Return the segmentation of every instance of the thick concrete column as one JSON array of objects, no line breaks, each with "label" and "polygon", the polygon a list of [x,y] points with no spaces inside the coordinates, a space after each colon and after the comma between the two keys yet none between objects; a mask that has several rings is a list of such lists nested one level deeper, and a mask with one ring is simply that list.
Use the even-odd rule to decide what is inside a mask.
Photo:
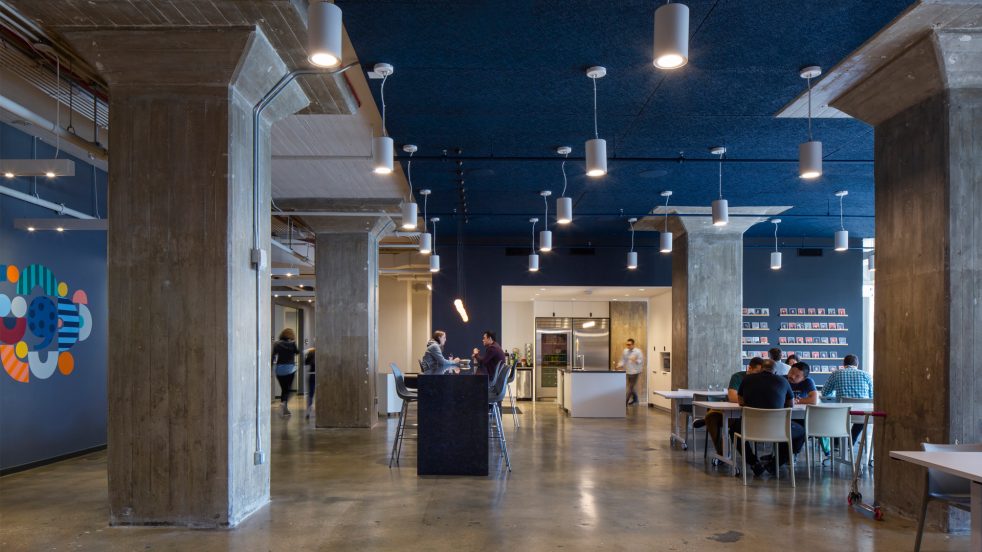
[{"label": "thick concrete column", "polygon": [[[975,5],[974,30],[946,30],[936,15],[918,23],[915,10],[878,35],[896,41],[908,36],[912,45],[881,52],[882,65],[873,66],[831,103],[835,108],[875,125],[876,272],[874,325],[876,366],[874,384],[876,409],[887,411],[888,419],[877,423],[876,494],[880,504],[912,516],[918,512],[923,484],[923,469],[887,458],[890,450],[920,450],[920,443],[982,443],[982,370],[982,252],[982,224],[978,223],[982,205],[982,43],[982,5]],[[945,527],[965,526],[967,517],[954,512],[929,520]],[[964,14],[968,6],[952,4],[952,13]]]},{"label": "thick concrete column", "polygon": [[[269,501],[269,463],[253,464],[257,438],[269,456],[269,353],[257,367],[255,350],[269,345],[256,342],[256,323],[262,323],[264,338],[269,332],[268,272],[263,271],[261,299],[257,297],[254,271],[250,263],[253,225],[252,148],[252,106],[287,69],[262,34],[251,28],[186,30],[73,30],[63,34],[90,64],[99,69],[110,85],[110,129],[108,271],[109,313],[108,454],[110,521],[115,525],[233,526]],[[268,137],[270,118],[297,110],[308,103],[298,88],[291,88],[261,124],[261,132]],[[269,169],[261,177],[259,233],[269,250]],[[269,158],[268,138],[264,138],[263,157]]]},{"label": "thick concrete column", "polygon": [[316,226],[316,320],[318,352],[317,356],[318,370],[316,400],[316,427],[352,427],[369,428],[377,424],[376,379],[378,359],[378,296],[379,292],[378,267],[378,243],[383,234],[394,227],[390,219],[349,219],[336,222],[330,232]]}]

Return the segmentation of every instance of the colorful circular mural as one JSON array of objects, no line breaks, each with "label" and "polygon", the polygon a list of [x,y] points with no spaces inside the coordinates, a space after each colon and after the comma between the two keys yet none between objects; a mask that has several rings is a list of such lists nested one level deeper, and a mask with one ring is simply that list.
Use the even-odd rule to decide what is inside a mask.
[{"label": "colorful circular mural", "polygon": [[75,370],[75,359],[70,349],[76,344],[87,339],[91,333],[93,323],[86,293],[82,289],[72,290],[68,282],[57,280],[51,270],[43,265],[33,264],[22,268],[11,265],[0,265],[0,360],[6,373],[17,382],[28,383],[32,376],[37,379],[47,379],[57,371],[66,377]]}]

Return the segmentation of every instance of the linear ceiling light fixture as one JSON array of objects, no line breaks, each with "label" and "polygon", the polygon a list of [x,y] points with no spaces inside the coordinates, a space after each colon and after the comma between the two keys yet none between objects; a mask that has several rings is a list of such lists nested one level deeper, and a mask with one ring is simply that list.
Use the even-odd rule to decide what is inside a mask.
[{"label": "linear ceiling light fixture", "polygon": [[630,225],[631,241],[631,248],[627,256],[627,267],[630,271],[636,269],[638,265],[638,256],[636,251],[634,251],[634,239],[635,231],[633,225],[638,219],[633,217],[628,219]]},{"label": "linear ceiling light fixture", "polygon": [[840,230],[836,231],[834,235],[834,251],[846,251],[849,247],[849,233],[844,227],[843,202],[843,198],[848,195],[848,191],[842,190],[834,193],[839,198],[840,208]]},{"label": "linear ceiling light fixture", "polygon": [[403,151],[411,154],[407,163],[407,180],[409,188],[409,197],[408,201],[404,201],[401,206],[401,216],[402,224],[401,226],[403,230],[413,230],[417,227],[418,207],[413,198],[413,188],[411,176],[412,157],[418,149],[417,146],[410,144],[403,145]]},{"label": "linear ceiling light fixture", "polygon": [[599,177],[607,174],[607,164],[606,141],[599,138],[597,118],[597,92],[596,83],[598,79],[603,78],[606,74],[606,69],[601,66],[594,66],[587,69],[586,74],[593,82],[593,100],[594,138],[586,141],[585,148],[586,154],[586,175],[592,177]]},{"label": "linear ceiling light fixture", "polygon": [[308,61],[317,67],[330,68],[340,66],[342,59],[342,10],[334,3],[323,1],[311,1],[308,7]]},{"label": "linear ceiling light fixture", "polygon": [[419,192],[424,198],[424,211],[423,215],[424,227],[424,232],[420,234],[419,241],[419,253],[426,255],[432,253],[432,235],[427,231],[428,229],[426,224],[427,216],[427,211],[428,197],[432,192],[428,189],[424,189]]},{"label": "linear ceiling light fixture", "polygon": [[668,231],[668,210],[669,200],[673,192],[669,190],[662,191],[660,195],[665,198],[664,230],[660,233],[660,253],[671,253],[673,246],[673,233]]},{"label": "linear ceiling light fixture", "polygon": [[573,216],[572,199],[566,196],[567,180],[567,176],[565,170],[565,165],[572,148],[568,146],[561,146],[556,149],[557,154],[564,156],[561,167],[563,178],[563,189],[561,195],[556,202],[557,218],[556,223],[562,225],[566,225],[572,222]]},{"label": "linear ceiling light fixture", "polygon": [[723,198],[722,189],[722,170],[723,158],[727,150],[722,146],[715,146],[710,149],[710,153],[719,156],[719,196],[717,200],[713,201],[711,205],[712,209],[712,224],[715,226],[723,226],[727,225],[729,220],[728,213],[728,201]]},{"label": "linear ceiling light fixture", "polygon": [[800,70],[800,77],[807,80],[808,92],[808,141],[799,145],[799,176],[804,179],[814,179],[822,176],[822,142],[813,139],[812,130],[812,106],[811,79],[821,75],[821,68],[817,66],[810,66]]},{"label": "linear ceiling light fixture", "polygon": [[436,250],[436,242],[435,238],[436,234],[436,226],[440,219],[439,217],[434,217],[429,220],[433,226],[433,234],[432,253],[429,260],[430,268],[430,272],[435,273],[440,271],[440,258]]},{"label": "linear ceiling light fixture", "polygon": [[531,253],[528,260],[528,270],[531,272],[537,272],[539,269],[539,256],[535,252],[535,226],[539,219],[537,218],[530,218],[529,221],[532,225],[532,242]]},{"label": "linear ceiling light fixture", "polygon": [[660,69],[674,69],[684,66],[688,61],[689,19],[689,9],[685,4],[667,2],[655,10],[653,65]]},{"label": "linear ceiling light fixture", "polygon": [[540,232],[539,237],[540,243],[539,248],[540,252],[546,253],[552,251],[552,232],[548,230],[548,223],[549,219],[548,214],[548,197],[551,196],[551,191],[545,190],[540,192],[545,204],[545,210],[544,225],[546,229]]},{"label": "linear ceiling light fixture", "polygon": [[391,64],[385,63],[378,63],[372,68],[375,74],[382,76],[382,82],[380,86],[380,94],[382,122],[382,135],[373,138],[373,148],[372,152],[373,164],[373,171],[377,174],[391,174],[394,169],[394,146],[393,139],[387,135],[386,120],[386,106],[384,93],[384,89],[387,78],[394,72],[394,68]]},{"label": "linear ceiling light fixture", "polygon": [[774,230],[775,248],[770,257],[770,268],[773,270],[778,270],[782,268],[782,253],[778,251],[778,225],[783,221],[779,218],[774,218],[770,220],[774,225]]}]

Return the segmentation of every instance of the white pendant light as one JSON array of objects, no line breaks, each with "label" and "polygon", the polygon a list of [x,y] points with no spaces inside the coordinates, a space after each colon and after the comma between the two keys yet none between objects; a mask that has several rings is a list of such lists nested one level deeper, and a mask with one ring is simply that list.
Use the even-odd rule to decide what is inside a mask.
[{"label": "white pendant light", "polygon": [[432,235],[427,230],[426,219],[427,221],[427,211],[428,197],[432,191],[428,189],[424,189],[419,192],[424,198],[423,220],[424,222],[424,232],[420,234],[419,249],[419,253],[426,255],[430,254],[432,251]]},{"label": "white pendant light", "polygon": [[563,225],[570,224],[573,218],[572,198],[566,197],[567,177],[565,170],[565,166],[568,156],[571,152],[571,147],[567,146],[561,146],[556,149],[557,153],[565,156],[561,165],[563,177],[563,190],[560,197],[557,200],[556,206],[557,214],[557,224]]},{"label": "white pendant light", "polygon": [[712,224],[715,226],[725,226],[729,222],[728,209],[728,201],[723,198],[722,189],[722,165],[723,157],[726,152],[726,148],[722,146],[715,146],[709,150],[714,155],[719,155],[719,198],[712,202]]},{"label": "white pendant light", "polygon": [[462,322],[466,323],[470,321],[465,307],[463,303],[462,299],[458,298],[454,300],[454,306],[461,318]]},{"label": "white pendant light", "polygon": [[774,225],[775,249],[770,256],[770,268],[773,270],[779,270],[782,266],[782,253],[778,251],[778,224],[782,222],[780,218],[771,219],[771,221]]},{"label": "white pendant light", "polygon": [[689,17],[689,10],[686,5],[677,3],[668,3],[655,10],[653,63],[655,67],[662,69],[674,69],[684,66],[688,61]]},{"label": "white pendant light", "polygon": [[843,190],[835,192],[835,195],[839,198],[840,204],[840,230],[836,231],[834,237],[834,247],[835,251],[846,251],[849,247],[849,233],[844,227],[843,202],[843,198],[848,195],[848,191]]},{"label": "white pendant light", "polygon": [[387,79],[394,71],[393,65],[385,63],[378,63],[373,68],[374,73],[382,76],[382,82],[380,86],[380,92],[382,123],[382,135],[377,137],[373,138],[373,148],[372,152],[373,162],[373,171],[377,174],[391,174],[394,169],[394,146],[393,139],[387,135],[386,120],[386,106],[384,92],[384,87]]},{"label": "white pendant light", "polygon": [[318,67],[331,68],[341,64],[342,56],[342,10],[334,3],[323,1],[311,1],[308,7],[307,21],[308,27],[308,59],[310,63]]},{"label": "white pendant light", "polygon": [[638,264],[638,257],[637,252],[634,251],[634,237],[635,231],[633,227],[633,223],[637,222],[637,218],[632,217],[628,219],[630,225],[631,241],[631,248],[628,253],[627,260],[627,267],[629,270],[633,270],[637,268]]},{"label": "white pendant light", "polygon": [[432,253],[429,259],[430,272],[435,273],[440,271],[440,258],[436,250],[436,242],[435,238],[436,234],[436,225],[440,220],[437,216],[430,219],[433,226],[433,234]]},{"label": "white pendant light", "polygon": [[415,230],[417,225],[418,210],[418,206],[413,200],[413,189],[411,168],[412,164],[412,157],[417,150],[417,146],[410,144],[403,145],[403,151],[409,153],[410,157],[407,166],[407,180],[409,188],[409,200],[403,203],[401,211],[402,217],[402,230]]},{"label": "white pendant light", "polygon": [[[552,251],[552,232],[546,229],[539,233],[539,251],[544,253]],[[548,197],[551,196],[551,191],[545,190],[540,192],[540,196],[542,196],[545,204],[545,216],[543,220],[546,228],[548,228]]]},{"label": "white pendant light", "polygon": [[599,138],[597,119],[597,96],[596,83],[597,79],[602,78],[606,75],[606,69],[601,66],[589,67],[586,74],[593,82],[593,96],[594,132],[595,136],[594,139],[587,140],[585,149],[586,171],[587,176],[594,177],[599,177],[607,174],[607,164],[606,141]]},{"label": "white pendant light", "polygon": [[812,131],[811,92],[811,79],[821,75],[821,68],[817,66],[810,66],[801,70],[800,77],[806,79],[808,84],[808,141],[799,145],[799,176],[804,179],[814,179],[820,177],[823,171],[822,164],[822,142],[813,140]]},{"label": "white pendant light", "polygon": [[668,231],[668,208],[669,200],[673,192],[669,190],[662,191],[660,195],[665,198],[664,230],[660,233],[660,253],[670,253],[673,249],[673,233]]},{"label": "white pendant light", "polygon": [[537,272],[539,269],[539,256],[535,252],[535,225],[538,221],[538,218],[530,218],[529,221],[532,225],[532,246],[531,251],[533,252],[529,255],[528,264],[528,270],[531,272]]}]

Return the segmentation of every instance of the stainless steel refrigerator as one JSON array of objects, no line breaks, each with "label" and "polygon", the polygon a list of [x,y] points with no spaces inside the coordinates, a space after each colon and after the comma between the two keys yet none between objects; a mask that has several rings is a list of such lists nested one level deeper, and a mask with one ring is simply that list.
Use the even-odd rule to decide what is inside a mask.
[{"label": "stainless steel refrigerator", "polygon": [[557,371],[561,369],[585,370],[610,370],[609,343],[610,345],[609,318],[535,318],[536,344],[535,383],[535,395],[537,399],[557,397]]}]

